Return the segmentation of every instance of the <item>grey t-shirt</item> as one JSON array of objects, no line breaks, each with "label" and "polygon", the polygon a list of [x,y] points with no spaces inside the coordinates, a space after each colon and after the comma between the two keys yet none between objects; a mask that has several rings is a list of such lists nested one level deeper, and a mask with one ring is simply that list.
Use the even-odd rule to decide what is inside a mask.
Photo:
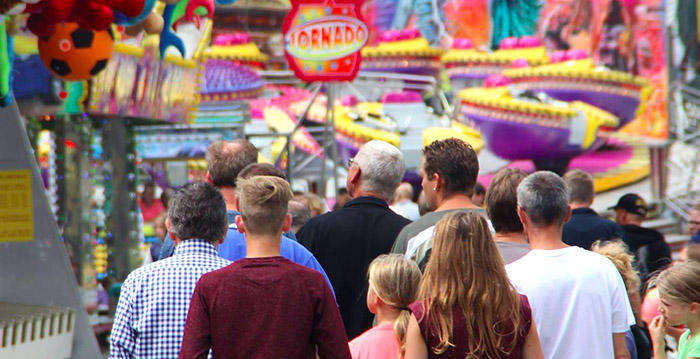
[{"label": "grey t-shirt", "polygon": [[497,246],[503,260],[506,265],[511,263],[521,258],[529,252],[530,248],[529,244],[523,243],[518,243],[502,242],[496,241]]},{"label": "grey t-shirt", "polygon": [[424,230],[433,226],[447,214],[459,211],[474,211],[486,217],[486,213],[484,209],[480,208],[464,208],[462,209],[454,209],[428,213],[421,217],[419,219],[404,227],[397,237],[392,248],[392,253],[396,253],[405,254],[406,252],[409,240],[417,235]]}]

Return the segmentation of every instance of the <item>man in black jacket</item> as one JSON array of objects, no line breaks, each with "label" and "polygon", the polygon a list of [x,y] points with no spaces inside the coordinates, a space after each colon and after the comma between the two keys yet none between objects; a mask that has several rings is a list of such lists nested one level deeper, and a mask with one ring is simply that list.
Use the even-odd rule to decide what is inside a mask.
[{"label": "man in black jacket", "polygon": [[647,204],[638,194],[630,193],[621,197],[616,206],[610,208],[615,210],[616,218],[616,222],[622,226],[626,236],[624,240],[631,252],[635,255],[637,268],[643,281],[646,282],[648,278],[658,271],[663,269],[671,263],[671,251],[662,234],[656,230],[642,227],[641,225],[648,212]]},{"label": "man in black jacket", "polygon": [[570,191],[570,202],[572,209],[571,217],[568,222],[564,224],[562,238],[563,242],[569,245],[576,246],[589,250],[594,242],[599,240],[604,241],[618,238],[624,240],[625,236],[624,232],[618,224],[597,214],[591,207],[595,198],[594,178],[588,173],[580,170],[573,170],[566,173],[563,178]]},{"label": "man in black jacket", "polygon": [[313,218],[296,233],[299,242],[314,254],[325,270],[333,286],[348,338],[352,339],[361,334],[372,326],[374,316],[369,311],[366,304],[367,282],[367,269],[372,260],[381,254],[389,253],[396,237],[401,229],[411,221],[391,211],[387,203],[399,185],[404,174],[405,166],[402,153],[395,147],[385,142],[374,140],[364,145],[352,161],[348,170],[347,185],[348,192],[353,199],[337,210]]}]

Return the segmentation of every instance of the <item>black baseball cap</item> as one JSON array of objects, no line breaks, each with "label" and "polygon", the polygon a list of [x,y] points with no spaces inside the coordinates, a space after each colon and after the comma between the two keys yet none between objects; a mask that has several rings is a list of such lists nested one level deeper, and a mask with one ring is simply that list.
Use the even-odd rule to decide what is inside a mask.
[{"label": "black baseball cap", "polygon": [[629,193],[624,195],[623,195],[615,206],[608,208],[611,209],[623,209],[628,212],[644,217],[647,215],[648,210],[646,202],[638,195],[634,193]]}]

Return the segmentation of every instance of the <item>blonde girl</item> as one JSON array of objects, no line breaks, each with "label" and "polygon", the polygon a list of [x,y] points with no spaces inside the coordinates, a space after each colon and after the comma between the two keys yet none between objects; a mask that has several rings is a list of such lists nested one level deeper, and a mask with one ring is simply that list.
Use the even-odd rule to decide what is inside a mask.
[{"label": "blonde girl", "polygon": [[410,315],[408,306],[417,299],[421,278],[421,273],[416,263],[403,257],[400,253],[391,255],[380,255],[370,265],[368,271],[369,288],[367,294],[367,305],[370,312],[376,315],[377,325],[353,340],[349,344],[353,359],[398,359],[404,355],[405,335]]},{"label": "blonde girl", "polygon": [[678,359],[700,358],[700,263],[692,261],[678,264],[661,272],[655,281],[661,303],[659,310],[661,314],[652,320],[650,327],[654,349],[654,359],[666,359],[665,344],[665,329],[672,326],[685,325],[687,329],[680,337],[678,345]]},{"label": "blonde girl", "polygon": [[527,298],[517,293],[507,277],[502,260],[495,243],[491,236],[486,219],[477,213],[467,212],[456,212],[446,216],[436,225],[434,245],[430,259],[427,263],[419,296],[423,299],[411,305],[412,315],[408,326],[405,359],[448,358],[491,359],[543,358],[542,351]]}]

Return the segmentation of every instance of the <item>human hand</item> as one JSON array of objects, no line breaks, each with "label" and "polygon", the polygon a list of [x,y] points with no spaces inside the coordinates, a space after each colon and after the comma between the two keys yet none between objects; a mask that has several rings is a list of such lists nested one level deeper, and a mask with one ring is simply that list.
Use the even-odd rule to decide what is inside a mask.
[{"label": "human hand", "polygon": [[665,319],[662,315],[658,315],[650,322],[649,329],[653,345],[653,349],[656,357],[661,357],[661,353],[665,353],[665,331],[667,323]]}]

